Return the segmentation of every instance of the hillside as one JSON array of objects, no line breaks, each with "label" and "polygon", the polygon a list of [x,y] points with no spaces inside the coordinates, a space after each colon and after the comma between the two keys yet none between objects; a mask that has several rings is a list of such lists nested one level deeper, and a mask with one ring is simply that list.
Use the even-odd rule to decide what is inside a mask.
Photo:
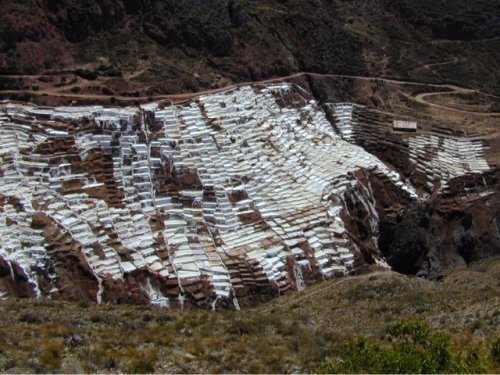
[{"label": "hillside", "polygon": [[[500,8],[495,0],[480,0],[473,3],[461,0],[443,2],[407,0],[395,2],[384,0],[358,1],[324,0],[311,1],[281,0],[250,1],[242,0],[175,1],[171,0],[134,1],[118,0],[96,1],[4,0],[0,5],[0,73],[7,75],[36,75],[46,72],[57,74],[41,78],[56,87],[72,82],[72,72],[90,81],[81,89],[90,92],[108,92],[116,95],[145,96],[163,93],[193,92],[225,85],[231,82],[254,81],[301,72],[328,73],[397,78],[438,83],[447,82],[484,90],[498,95],[500,91],[499,68]],[[22,82],[10,81],[3,86],[22,86]]]},{"label": "hillside", "polygon": [[348,0],[1,0],[0,5],[0,309],[0,372],[18,373],[499,373],[500,367],[500,13],[499,1]]},{"label": "hillside", "polygon": [[[169,99],[140,106],[115,107],[91,106],[46,107],[15,103],[0,104],[0,175],[0,299],[25,296],[76,301],[148,303],[181,308],[185,305],[245,307],[261,299],[303,289],[326,279],[389,266],[400,272],[438,279],[449,270],[499,253],[500,239],[498,232],[498,161],[490,138],[423,119],[407,117],[352,103],[330,103],[322,106],[300,85],[281,83],[245,85],[188,99],[181,105],[172,105]],[[414,130],[397,128],[400,122],[414,124]]]},{"label": "hillside", "polygon": [[[439,283],[389,272],[378,273],[329,281],[244,311],[167,310],[151,306],[74,304],[51,301],[10,300],[0,302],[2,336],[0,340],[0,371],[5,372],[142,372],[181,373],[202,372],[275,373],[327,371],[368,372],[380,371],[380,363],[396,372],[478,372],[495,373],[499,372],[500,282],[499,260],[497,258],[451,272]],[[424,346],[420,346],[421,340],[428,340]],[[428,367],[420,367],[425,359]],[[417,322],[427,322],[428,327]]]}]

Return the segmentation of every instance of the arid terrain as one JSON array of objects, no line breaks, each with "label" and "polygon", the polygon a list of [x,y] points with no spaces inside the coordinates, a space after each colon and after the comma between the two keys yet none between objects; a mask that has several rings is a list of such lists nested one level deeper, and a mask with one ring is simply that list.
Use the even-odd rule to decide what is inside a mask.
[{"label": "arid terrain", "polygon": [[[500,300],[499,259],[495,258],[451,272],[440,283],[390,272],[378,273],[324,282],[304,291],[284,296],[240,312],[232,311],[214,312],[189,309],[182,311],[149,306],[74,304],[51,301],[12,300],[0,302],[2,336],[0,340],[0,369],[4,372],[78,372],[150,372],[171,373],[213,372],[264,373],[314,372],[375,372],[390,369],[394,372],[472,372],[495,373],[499,371]],[[405,352],[406,358],[397,347],[397,340],[391,327],[400,322],[425,322],[430,325],[430,335],[420,328],[410,332],[428,340],[425,348]],[[420,361],[438,353],[428,346],[441,342],[440,365],[425,370]],[[359,343],[363,337],[366,349],[352,348],[346,353],[346,343]],[[356,355],[363,356],[363,360],[356,362]],[[434,335],[449,337],[443,341]]]},{"label": "arid terrain", "polygon": [[[492,94],[499,94],[498,68],[499,8],[494,0],[440,2],[407,0],[396,2],[381,0],[348,2],[339,0],[304,2],[291,0],[241,1],[210,0],[202,3],[190,0],[178,1],[70,1],[25,0],[1,2],[0,67],[3,74],[26,74],[55,73],[53,85],[79,86],[83,92],[92,93],[106,88],[118,95],[145,96],[157,94],[200,91],[225,85],[229,82],[258,81],[267,78],[285,76],[302,71],[320,73],[386,77],[433,83],[450,83],[483,90]],[[73,82],[75,72],[91,81],[81,86],[82,81]]]}]

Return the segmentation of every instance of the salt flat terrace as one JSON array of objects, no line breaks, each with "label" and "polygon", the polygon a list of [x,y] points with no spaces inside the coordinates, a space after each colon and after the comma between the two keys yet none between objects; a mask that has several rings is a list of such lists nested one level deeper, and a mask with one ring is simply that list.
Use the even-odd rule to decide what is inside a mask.
[{"label": "salt flat terrace", "polygon": [[[319,105],[294,85],[283,83],[240,87],[220,93],[202,96],[183,106],[167,106],[153,103],[136,108],[72,107],[44,108],[9,103],[3,106],[0,118],[1,162],[0,205],[0,256],[11,268],[13,280],[20,274],[24,275],[31,296],[75,299],[87,292],[96,302],[128,300],[131,291],[148,302],[164,305],[196,304],[215,308],[223,302],[239,307],[238,299],[258,293],[276,294],[301,289],[314,282],[346,274],[353,266],[359,248],[349,235],[342,213],[345,208],[344,194],[358,185],[355,173],[361,169],[382,176],[410,200],[420,199],[411,185],[376,157],[350,142],[349,119],[341,106],[335,110],[347,119],[339,135]],[[434,140],[423,135],[412,139],[412,157],[419,160],[426,143]],[[437,154],[444,164],[436,167],[434,173],[460,174],[467,171],[447,165],[447,154]],[[370,189],[365,187],[367,199],[359,196],[376,225],[377,217]],[[474,153],[474,160],[481,171],[488,166]],[[459,147],[454,144],[444,144],[444,150]],[[82,284],[72,281],[76,276],[86,280]],[[9,296],[9,290],[1,290],[3,298]]]},{"label": "salt flat terrace", "polygon": [[[469,137],[464,131],[454,131],[446,127],[435,124],[430,124],[424,121],[412,122],[398,120],[399,116],[392,113],[383,112],[353,103],[330,103],[326,105],[333,118],[333,122],[342,138],[354,144],[362,145],[367,151],[376,150],[382,144],[398,151],[398,158],[413,167],[415,171],[420,173],[426,177],[426,190],[433,191],[435,181],[440,181],[440,189],[445,193],[449,190],[449,181],[457,177],[474,175],[478,176],[492,169],[485,158],[485,146],[483,141],[474,137]],[[400,122],[413,125],[409,132],[395,128]]]}]

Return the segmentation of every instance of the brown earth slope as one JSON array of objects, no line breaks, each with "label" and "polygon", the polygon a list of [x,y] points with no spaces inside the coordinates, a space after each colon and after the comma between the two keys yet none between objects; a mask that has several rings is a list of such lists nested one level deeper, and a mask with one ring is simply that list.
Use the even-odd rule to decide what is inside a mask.
[{"label": "brown earth slope", "polygon": [[[189,92],[217,87],[231,82],[252,81],[304,71],[404,78],[421,81],[454,83],[498,94],[500,90],[498,75],[499,67],[500,9],[495,0],[482,0],[472,3],[461,0],[442,2],[406,0],[396,2],[385,0],[360,1],[322,0],[313,1],[275,0],[256,1],[238,0],[177,1],[143,0],[139,1],[117,0],[96,1],[6,0],[0,3],[0,73],[7,75],[37,74],[49,71],[77,71],[86,84],[81,89],[89,92],[106,89],[110,92],[123,95]],[[64,76],[50,77],[55,85],[67,84]],[[0,85],[4,90],[16,82],[1,80]],[[92,84],[96,77],[100,84]]]},{"label": "brown earth slope", "polygon": [[[326,357],[341,365],[346,356],[344,345],[361,335],[365,342],[383,349],[392,343],[389,329],[397,320],[412,321],[425,321],[436,331],[449,336],[453,362],[458,366],[454,372],[476,373],[499,373],[498,348],[500,329],[499,261],[497,257],[487,262],[476,263],[471,268],[453,271],[440,283],[388,272],[327,281],[300,292],[281,297],[255,308],[242,311],[167,310],[152,306],[76,304],[58,301],[33,302],[28,300],[0,301],[2,336],[0,340],[0,371],[11,373],[117,373],[313,373],[328,370],[318,367]],[[350,372],[371,373],[367,354],[384,359],[382,350],[379,354],[367,352]],[[407,372],[419,372],[410,366],[419,358],[407,347]],[[447,343],[446,339],[440,349],[446,353]],[[384,358],[389,364],[399,358]]]}]

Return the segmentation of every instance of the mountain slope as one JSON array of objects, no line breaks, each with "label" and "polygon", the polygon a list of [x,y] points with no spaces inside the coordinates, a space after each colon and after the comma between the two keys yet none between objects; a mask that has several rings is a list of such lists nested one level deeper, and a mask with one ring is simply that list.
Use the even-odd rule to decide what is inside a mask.
[{"label": "mountain slope", "polygon": [[498,76],[500,56],[498,47],[500,11],[495,0],[476,1],[473,5],[465,1],[440,2],[407,0],[396,2],[381,0],[348,2],[339,0],[297,1],[238,1],[211,0],[202,2],[190,0],[176,1],[125,1],[119,0],[95,1],[5,0],[0,5],[0,71],[6,74],[31,74],[49,70],[71,69],[84,65],[103,76],[116,76],[107,83],[113,89],[124,86],[131,91],[141,91],[149,94],[198,90],[223,85],[228,82],[251,81],[303,71],[410,78],[432,82],[450,82],[498,93],[500,85]]}]

